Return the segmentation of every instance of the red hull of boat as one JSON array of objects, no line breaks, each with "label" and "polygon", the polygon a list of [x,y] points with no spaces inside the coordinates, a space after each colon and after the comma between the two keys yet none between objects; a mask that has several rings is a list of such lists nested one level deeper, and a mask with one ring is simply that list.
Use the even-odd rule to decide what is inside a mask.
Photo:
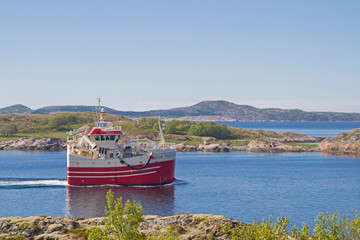
[{"label": "red hull of boat", "polygon": [[[69,185],[107,185],[111,184],[128,185],[144,185],[159,184],[170,183],[174,181],[175,160],[171,160],[169,161],[165,161],[154,163],[150,163],[145,169],[139,170],[132,170],[128,167],[112,167],[92,168],[68,167],[67,172]],[[134,166],[135,167],[139,167],[142,165]]]}]

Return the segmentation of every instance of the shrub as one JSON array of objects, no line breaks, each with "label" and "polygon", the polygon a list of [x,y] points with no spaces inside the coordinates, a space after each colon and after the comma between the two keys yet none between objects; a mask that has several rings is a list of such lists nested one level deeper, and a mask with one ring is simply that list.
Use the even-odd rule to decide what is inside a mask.
[{"label": "shrub", "polygon": [[11,136],[16,133],[18,132],[18,128],[17,125],[13,124],[8,124],[0,126],[0,128],[1,134],[2,134],[7,137],[7,136]]},{"label": "shrub", "polygon": [[90,230],[89,234],[88,239],[123,239],[127,240],[138,239],[145,239],[145,235],[138,230],[140,223],[144,221],[143,216],[142,208],[140,204],[135,202],[132,203],[128,200],[124,206],[121,197],[115,202],[113,193],[109,190],[106,196],[107,200],[107,206],[105,209],[105,216],[103,220],[105,225],[104,231],[101,231],[99,227],[94,228]]},{"label": "shrub", "polygon": [[261,223],[254,221],[252,225],[241,225],[232,228],[229,224],[222,226],[222,231],[231,239],[270,239],[288,239],[288,233],[286,229],[289,223],[289,219],[284,217],[277,218],[274,226],[272,226],[272,220],[271,215],[268,220],[263,219]]},{"label": "shrub", "polygon": [[[296,240],[303,240],[307,239],[318,240],[327,239],[331,240],[344,239],[360,239],[360,214],[355,210],[353,219],[343,215],[340,218],[340,214],[336,211],[332,216],[329,212],[325,213],[319,213],[315,220],[316,224],[312,235],[309,226],[304,223],[300,232],[296,226],[292,227],[291,237]],[[264,218],[261,223],[255,222],[251,225],[241,225],[233,227],[229,224],[222,225],[222,232],[230,239],[289,239],[289,235],[287,228],[289,221],[286,217],[279,217],[273,226],[272,223],[271,216],[267,222]]]},{"label": "shrub", "polygon": [[313,239],[360,239],[360,216],[356,210],[354,213],[355,215],[353,219],[349,218],[344,213],[341,217],[338,211],[331,215],[329,212],[324,213],[320,213],[315,220],[316,224],[315,226]]},{"label": "shrub", "polygon": [[218,139],[225,139],[230,137],[232,132],[228,129],[226,125],[217,125],[216,123],[212,122],[200,122],[195,125],[192,125],[189,130],[189,134],[192,135],[201,136],[214,137]]},{"label": "shrub", "polygon": [[48,123],[47,123],[50,129],[55,129],[61,131],[70,129],[70,126],[68,125],[72,124],[77,123],[77,116],[68,114],[69,115],[58,115],[53,117],[49,119]]},{"label": "shrub", "polygon": [[[225,235],[226,239],[242,239],[251,240],[264,239],[268,240],[287,239],[303,240],[308,239],[316,240],[325,239],[360,239],[360,216],[356,210],[352,219],[343,214],[340,218],[340,215],[337,211],[332,215],[329,213],[319,213],[315,220],[316,224],[312,236],[309,225],[304,224],[300,232],[296,226],[292,227],[291,235],[288,231],[289,219],[285,217],[279,217],[273,225],[271,215],[267,221],[264,219],[260,222],[254,221],[252,225],[245,224],[241,224],[234,227],[230,223],[221,225],[221,232]],[[96,227],[89,230],[88,239],[104,240],[113,239],[129,240],[134,239],[161,240],[159,239],[175,240],[179,239],[180,232],[184,231],[182,227],[174,224],[167,226],[164,232],[158,230],[147,236],[139,231],[139,227],[144,220],[141,204],[134,202],[132,203],[128,200],[124,206],[121,197],[115,201],[113,193],[109,190],[106,196],[107,200],[107,206],[105,209],[104,228]],[[86,236],[86,233],[81,232],[82,236]],[[213,236],[208,236],[209,240]]]},{"label": "shrub", "polygon": [[[57,115],[51,118],[47,121],[47,124],[50,129],[54,129],[60,131],[70,130],[72,128],[71,125],[74,124],[80,123],[84,123],[88,122],[92,120],[90,117],[80,117],[74,114],[60,114],[62,115]],[[46,123],[45,119],[42,123]]]},{"label": "shrub", "polygon": [[195,125],[195,123],[190,121],[172,120],[166,122],[165,131],[165,133],[170,134],[174,134],[187,135],[191,126]]},{"label": "shrub", "polygon": [[155,124],[157,127],[157,131],[158,129],[158,120],[159,122],[158,118],[154,117],[146,117],[139,119],[137,122],[137,127],[139,128],[146,129],[150,129],[154,127]]}]

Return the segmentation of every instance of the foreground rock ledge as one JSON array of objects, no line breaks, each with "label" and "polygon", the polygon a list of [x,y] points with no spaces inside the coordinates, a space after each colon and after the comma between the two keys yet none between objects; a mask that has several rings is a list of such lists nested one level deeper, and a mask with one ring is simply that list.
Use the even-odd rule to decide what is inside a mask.
[{"label": "foreground rock ledge", "polygon": [[[18,217],[0,218],[0,239],[5,239],[13,237],[17,235],[24,235],[26,239],[85,239],[83,234],[86,230],[96,226],[104,226],[102,218],[74,218],[39,216],[25,218]],[[237,221],[221,216],[202,214],[179,214],[181,215],[167,216],[163,217],[150,215],[144,216],[145,221],[142,225],[140,231],[148,235],[149,235],[155,231],[165,232],[167,227],[170,226],[176,229],[180,235],[180,239],[207,239],[212,236],[216,239],[226,239],[221,230],[221,224],[229,224],[233,227],[244,224]]]}]

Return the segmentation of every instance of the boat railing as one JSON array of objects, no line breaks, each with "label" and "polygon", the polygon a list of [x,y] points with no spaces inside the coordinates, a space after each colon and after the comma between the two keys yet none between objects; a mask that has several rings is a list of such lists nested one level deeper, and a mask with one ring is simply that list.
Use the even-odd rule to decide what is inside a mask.
[{"label": "boat railing", "polygon": [[165,143],[161,144],[157,144],[160,146],[157,148],[162,149],[174,149],[175,147],[175,143]]},{"label": "boat railing", "polygon": [[129,146],[137,147],[145,150],[162,149],[171,149],[175,148],[175,143],[158,143],[154,141],[147,139],[141,139],[137,140],[130,140],[125,143]]},{"label": "boat railing", "polygon": [[113,126],[113,130],[117,131],[121,131],[121,126]]}]

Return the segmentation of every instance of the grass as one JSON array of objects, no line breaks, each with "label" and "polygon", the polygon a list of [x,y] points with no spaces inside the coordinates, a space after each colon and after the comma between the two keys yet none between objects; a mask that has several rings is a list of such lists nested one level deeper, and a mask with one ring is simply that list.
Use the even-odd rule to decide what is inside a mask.
[{"label": "grass", "polygon": [[287,145],[297,147],[295,146],[302,147],[308,149],[314,149],[319,147],[319,145],[317,144],[300,143],[299,143],[284,143]]},{"label": "grass", "polygon": [[[25,137],[38,139],[43,137],[65,139],[67,130],[72,129],[77,129],[85,125],[92,127],[94,123],[95,117],[94,113],[54,113],[56,114],[38,115],[40,114],[17,115],[12,114],[0,116],[0,131],[2,126],[11,125],[16,125],[19,132],[7,137],[0,135],[0,141],[7,141]],[[228,139],[222,140],[217,140],[214,138],[210,138],[206,141],[210,144],[215,143],[226,143],[230,140],[232,142],[231,146],[246,146],[248,142],[254,139],[262,139],[266,138],[279,139],[283,137],[279,134],[269,131],[244,129],[229,127],[227,128],[231,131],[231,135]],[[151,136],[158,135],[158,131],[151,126],[141,125],[141,120],[131,120],[119,115],[115,115],[105,114],[104,118],[113,121],[113,125],[122,127],[122,129],[126,135],[137,135],[142,134],[151,139]],[[198,145],[204,142],[203,137],[196,136],[183,135],[165,134],[166,141],[170,143],[184,143],[190,145]],[[68,129],[62,130],[51,129],[49,124],[54,118],[67,116],[68,115],[76,116],[78,120],[76,124],[66,124],[64,127]],[[315,149],[318,145],[314,144],[290,143],[287,145],[303,147],[307,149]],[[176,140],[180,136],[185,136],[189,140]]]},{"label": "grass", "polygon": [[201,137],[194,136],[180,135],[178,136],[185,137],[186,137],[190,140],[175,140],[177,135],[171,134],[164,136],[166,141],[166,142],[178,144],[179,143],[184,143],[188,145],[198,145],[204,142]]}]

